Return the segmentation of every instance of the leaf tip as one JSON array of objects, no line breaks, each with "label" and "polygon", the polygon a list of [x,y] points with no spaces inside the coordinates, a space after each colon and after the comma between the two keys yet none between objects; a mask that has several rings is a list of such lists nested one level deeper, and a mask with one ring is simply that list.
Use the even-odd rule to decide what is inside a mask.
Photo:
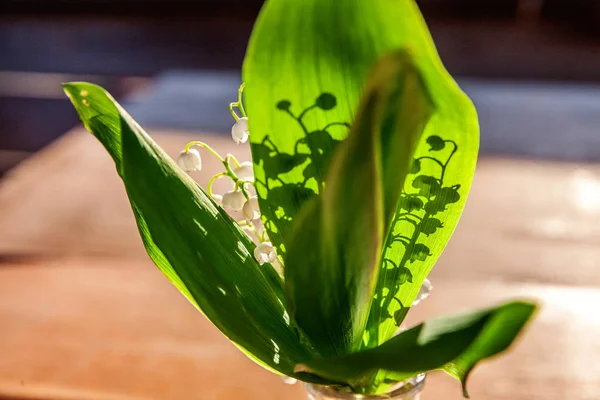
[{"label": "leaf tip", "polygon": [[74,100],[74,88],[72,83],[62,83],[61,85],[64,92],[71,102],[75,101]]},{"label": "leaf tip", "polygon": [[462,389],[463,397],[469,399],[470,399],[470,395],[467,386],[467,381],[470,374],[473,369],[472,368],[467,371],[466,372],[462,378],[460,378],[460,381]]},{"label": "leaf tip", "polygon": [[61,84],[63,90],[67,96],[72,101],[75,99],[79,100],[83,100],[89,96],[93,94],[97,94],[99,92],[103,93],[107,95],[108,93],[101,87],[95,84],[87,82],[66,82]]},{"label": "leaf tip", "polygon": [[529,320],[536,314],[539,309],[539,305],[535,300],[530,300],[524,299],[526,300],[516,300],[513,302],[507,304],[514,306],[518,306],[521,310],[522,315],[525,322]]},{"label": "leaf tip", "polygon": [[64,91],[69,97],[72,96],[76,95],[79,87],[84,83],[82,82],[77,82],[71,81],[73,82],[66,82],[61,84],[62,87]]},{"label": "leaf tip", "polygon": [[470,399],[470,396],[466,385],[466,381],[462,383],[463,397],[469,399]]},{"label": "leaf tip", "polygon": [[63,83],[61,85],[65,94],[73,104],[75,108],[79,110],[78,106],[89,106],[89,102],[86,98],[89,94],[89,88],[85,85],[91,85],[81,82],[69,82]]}]

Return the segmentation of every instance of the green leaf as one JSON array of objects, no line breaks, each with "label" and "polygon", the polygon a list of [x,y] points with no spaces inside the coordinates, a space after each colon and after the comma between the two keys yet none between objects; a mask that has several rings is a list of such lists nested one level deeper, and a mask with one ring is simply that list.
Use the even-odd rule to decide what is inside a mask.
[{"label": "green leaf", "polygon": [[511,302],[495,308],[461,315],[430,320],[401,333],[377,347],[352,354],[341,356],[315,359],[297,366],[295,370],[309,372],[329,379],[347,383],[358,392],[384,392],[389,388],[384,381],[370,382],[373,372],[381,368],[386,374],[386,378],[396,382],[432,370],[443,368],[464,379],[472,366],[477,362],[507,348],[513,341],[537,308],[534,304],[526,302]]},{"label": "green leaf", "polygon": [[[434,107],[411,56],[405,52],[399,51],[383,57],[374,68],[350,134],[334,155],[327,177],[327,185],[320,195],[309,202],[298,216],[293,232],[286,242],[285,272],[288,307],[293,318],[322,355],[343,354],[359,349],[378,276],[383,240],[398,204],[405,178],[412,162],[412,155]],[[334,104],[329,96],[321,96],[322,107]]]},{"label": "green leaf", "polygon": [[120,106],[100,87],[86,83],[70,83],[63,86],[78,112],[85,126],[104,146],[113,158],[118,172],[123,181],[132,206],[143,242],[151,258],[176,287],[226,336],[254,360],[272,370],[291,375],[295,364],[310,355],[310,350],[301,344],[295,331],[290,325],[284,305],[282,281],[269,264],[260,267],[252,256],[254,244],[213,200],[166,155]]},{"label": "green leaf", "polygon": [[476,339],[466,351],[443,367],[444,371],[462,382],[463,390],[464,397],[469,397],[466,384],[468,376],[477,363],[484,359],[494,356],[506,350],[514,341],[522,330],[524,325],[533,315],[537,307],[530,304],[526,304],[514,308],[510,317],[498,315],[493,317],[487,322],[485,330]]},{"label": "green leaf", "polygon": [[[246,83],[245,95],[258,195],[265,225],[271,239],[281,253],[285,253],[284,239],[290,235],[294,220],[302,206],[322,190],[326,171],[335,149],[346,136],[371,66],[382,55],[399,48],[409,49],[431,96],[436,101],[436,110],[416,150],[413,172],[437,180],[439,187],[413,188],[412,181],[418,176],[411,176],[404,188],[406,195],[419,196],[423,206],[413,200],[409,210],[398,208],[393,228],[388,236],[383,258],[394,262],[398,268],[382,267],[365,337],[366,347],[376,346],[392,336],[403,318],[385,318],[397,314],[401,303],[410,306],[453,232],[466,201],[476,162],[479,140],[477,117],[473,105],[444,69],[426,26],[413,0],[331,0],[305,0],[301,1],[267,0],[253,30],[244,64],[243,78]],[[443,226],[431,234],[423,233],[419,219],[436,216]],[[299,154],[307,156],[281,170],[279,161],[265,162],[282,154],[295,157]],[[431,254],[420,261],[407,250],[422,248],[419,244],[428,248]],[[393,238],[398,234],[409,237],[412,248]],[[408,267],[413,275],[412,282],[403,279]],[[428,190],[436,195],[424,197]]]}]

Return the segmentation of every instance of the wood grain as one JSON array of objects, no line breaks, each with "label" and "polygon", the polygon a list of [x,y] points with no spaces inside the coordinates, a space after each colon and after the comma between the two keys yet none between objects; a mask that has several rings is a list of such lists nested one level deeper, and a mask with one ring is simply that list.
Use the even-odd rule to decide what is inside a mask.
[{"label": "wood grain", "polygon": [[[302,399],[300,384],[292,387],[283,384],[277,376],[255,365],[231,344],[172,287],[150,263],[142,260],[99,259],[83,258],[3,266],[0,270],[0,318],[3,328],[0,337],[0,393],[16,395],[33,394],[59,399],[101,398],[106,399],[174,399],[191,398],[214,399]],[[600,302],[600,289],[535,284],[450,280],[437,280],[432,297],[411,311],[411,323],[428,317],[495,304],[503,299],[523,296],[540,300],[544,306],[527,333],[510,353],[479,366],[471,378],[470,387],[473,399],[600,399],[600,367],[596,361],[600,350],[600,320],[593,317]],[[461,399],[459,384],[440,373],[434,373],[428,380],[424,399]]]},{"label": "wood grain", "polygon": [[[65,136],[49,147],[8,173],[0,184],[0,254],[27,254],[58,256],[72,255],[146,257],[123,186],[115,170],[113,162],[93,136],[82,130],[77,130]],[[176,157],[186,144],[199,137],[188,134],[157,134],[152,136],[171,156]],[[210,135],[203,137],[222,153],[232,153],[241,160],[249,158],[248,147],[237,146],[230,140]],[[191,173],[204,186],[222,165],[212,157],[203,156],[204,171]],[[217,181],[215,189],[230,189],[222,186],[222,182]]]},{"label": "wood grain", "polygon": [[[44,399],[303,399],[301,385],[289,386],[245,357],[178,293],[151,263],[142,249],[122,185],[108,156],[90,135],[76,130],[14,170],[0,184],[0,395]],[[513,297],[536,298],[543,306],[527,333],[508,354],[481,365],[471,377],[471,398],[490,400],[588,400],[600,398],[600,318],[597,310],[600,305],[600,229],[597,223],[600,212],[600,165],[537,163],[523,160],[485,159],[480,162],[466,211],[452,240],[431,277],[435,288],[432,296],[408,314],[411,324],[428,317],[488,306]],[[221,152],[232,152],[241,159],[248,158],[248,149],[216,136],[154,133],[155,138],[173,157],[190,139],[205,139]],[[461,399],[459,384],[441,373],[429,376],[423,399]],[[193,176],[204,184],[219,165],[205,156],[205,170]]]},{"label": "wood grain", "polygon": [[[301,388],[284,385],[278,377],[255,365],[232,345],[176,291],[151,263],[143,260],[98,259],[83,258],[4,265],[0,270],[0,319],[3,327],[0,343],[0,393],[21,394],[43,394],[51,398],[68,398],[181,399],[196,394],[205,399],[259,399],[302,398]],[[600,300],[600,289],[523,283],[504,283],[456,280],[437,280],[432,297],[412,311],[409,323],[415,323],[425,318],[493,304],[512,297],[535,298],[542,302],[543,308],[527,333],[509,354],[486,363],[476,370],[471,379],[471,394],[474,399],[596,399],[600,397],[600,365],[596,362],[600,349],[600,320],[593,317]],[[434,373],[428,380],[425,399],[460,399],[458,383]]]}]

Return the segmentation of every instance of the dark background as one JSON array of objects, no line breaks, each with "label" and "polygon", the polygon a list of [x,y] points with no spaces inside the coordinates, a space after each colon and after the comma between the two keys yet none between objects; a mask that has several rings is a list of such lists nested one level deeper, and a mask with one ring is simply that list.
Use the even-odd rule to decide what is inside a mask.
[{"label": "dark background", "polygon": [[[262,3],[258,0],[90,0],[68,1],[36,0],[0,0],[0,173],[49,143],[74,126],[79,121],[62,94],[59,83],[70,80],[87,80],[101,84],[120,99],[131,93],[143,93],[131,100],[133,115],[151,125],[188,129],[225,131],[230,121],[211,122],[207,112],[194,119],[187,118],[197,110],[208,110],[231,97],[239,79],[239,71],[252,25]],[[600,154],[600,0],[420,0],[419,4],[429,25],[444,63],[474,100],[479,109],[482,128],[482,149],[486,152],[567,160],[597,161]],[[177,99],[187,97],[187,107],[178,105]],[[545,140],[544,147],[532,145]],[[499,121],[504,123],[504,129],[497,128]],[[546,125],[540,123],[550,117]]]}]

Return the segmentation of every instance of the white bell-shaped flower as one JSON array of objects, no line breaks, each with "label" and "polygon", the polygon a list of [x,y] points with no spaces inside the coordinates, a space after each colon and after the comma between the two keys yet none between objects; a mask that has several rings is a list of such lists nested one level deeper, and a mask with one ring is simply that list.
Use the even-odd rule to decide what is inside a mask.
[{"label": "white bell-shaped flower", "polygon": [[254,255],[259,264],[261,265],[265,263],[272,263],[279,259],[278,258],[275,250],[271,242],[262,242],[256,247],[254,251]]},{"label": "white bell-shaped flower", "polygon": [[254,181],[253,165],[252,162],[246,161],[241,163],[239,167],[234,169],[233,171],[238,178],[243,180],[250,181]]},{"label": "white bell-shaped flower", "polygon": [[248,140],[249,132],[248,124],[248,120],[245,116],[236,121],[232,128],[232,138],[237,144],[244,143]]},{"label": "white bell-shaped flower", "polygon": [[218,205],[222,206],[223,204],[223,196],[218,194],[212,194],[212,196],[214,200]]},{"label": "white bell-shaped flower", "polygon": [[412,306],[414,306],[418,304],[430,296],[432,288],[432,286],[431,282],[427,279],[425,279],[414,301],[413,300]]},{"label": "white bell-shaped flower", "polygon": [[260,217],[260,212],[258,200],[256,196],[252,196],[249,200],[246,201],[243,207],[243,213],[246,219],[251,221],[256,219]]},{"label": "white bell-shaped flower", "polygon": [[178,156],[177,163],[183,170],[188,172],[193,171],[200,171],[202,167],[201,157],[198,151],[194,149],[190,149],[188,150],[184,150],[180,152]]},{"label": "white bell-shaped flower", "polygon": [[235,211],[241,211],[246,201],[245,197],[241,190],[237,189],[229,191],[223,195],[222,202],[222,207],[231,209]]}]

